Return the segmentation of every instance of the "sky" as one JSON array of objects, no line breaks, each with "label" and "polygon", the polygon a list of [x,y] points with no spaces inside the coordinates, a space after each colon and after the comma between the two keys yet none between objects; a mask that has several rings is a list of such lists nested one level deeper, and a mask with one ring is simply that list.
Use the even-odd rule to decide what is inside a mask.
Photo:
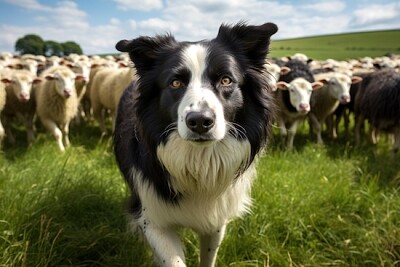
[{"label": "sky", "polygon": [[27,34],[36,34],[46,41],[52,40],[58,42],[74,41],[80,45],[84,53],[89,55],[98,54],[116,53],[115,44],[122,39],[131,39],[141,36],[153,36],[157,34],[172,33],[178,41],[195,41],[215,38],[221,23],[232,24],[243,21],[249,24],[259,25],[269,21],[278,24],[279,31],[271,39],[284,39],[309,36],[374,30],[393,29],[400,29],[400,0],[270,0],[134,0],[0,0],[0,52],[5,51],[15,53],[14,47],[17,40]]}]

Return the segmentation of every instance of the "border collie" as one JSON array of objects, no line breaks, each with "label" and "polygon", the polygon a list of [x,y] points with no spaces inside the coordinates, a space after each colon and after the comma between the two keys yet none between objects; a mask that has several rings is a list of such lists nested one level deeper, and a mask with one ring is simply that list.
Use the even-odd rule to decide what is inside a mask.
[{"label": "border collie", "polygon": [[241,22],[235,25],[221,25],[216,39],[194,42],[179,42],[169,34],[118,41],[115,48],[121,52],[128,52],[140,78],[124,91],[119,104],[114,135],[114,148],[118,165],[132,191],[130,210],[132,225],[141,231],[153,251],[154,258],[160,266],[186,266],[183,247],[175,230],[180,227],[189,227],[200,235],[200,266],[214,266],[217,252],[224,235],[226,225],[231,220],[248,212],[251,204],[250,190],[255,171],[255,159],[265,146],[270,132],[273,108],[271,94],[272,88],[268,81],[264,63],[269,50],[270,38],[277,30],[277,26],[271,22],[256,27]]}]

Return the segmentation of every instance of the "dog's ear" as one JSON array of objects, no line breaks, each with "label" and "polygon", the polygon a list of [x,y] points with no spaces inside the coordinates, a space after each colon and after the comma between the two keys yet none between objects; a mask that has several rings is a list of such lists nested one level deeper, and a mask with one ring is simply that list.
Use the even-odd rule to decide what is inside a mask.
[{"label": "dog's ear", "polygon": [[235,51],[243,54],[249,59],[251,63],[258,67],[262,67],[265,62],[265,59],[269,51],[270,37],[278,31],[277,25],[273,23],[266,23],[262,25],[256,26],[251,25],[247,25],[242,22],[233,26],[221,25],[216,40],[223,43]]},{"label": "dog's ear", "polygon": [[116,49],[121,52],[125,52],[129,53],[130,58],[135,65],[136,70],[141,77],[144,72],[150,71],[154,66],[157,60],[159,60],[162,52],[169,48],[176,46],[177,42],[172,35],[167,34],[165,35],[158,35],[154,37],[149,37],[145,36],[139,37],[135,39],[129,40],[123,40],[119,41],[116,45]]}]

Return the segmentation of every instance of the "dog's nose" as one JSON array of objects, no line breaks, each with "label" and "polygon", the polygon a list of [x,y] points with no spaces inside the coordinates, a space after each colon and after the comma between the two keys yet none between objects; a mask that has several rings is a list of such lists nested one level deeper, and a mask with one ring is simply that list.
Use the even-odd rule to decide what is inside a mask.
[{"label": "dog's nose", "polygon": [[195,112],[189,112],[186,117],[186,126],[194,132],[201,134],[208,132],[214,125],[215,121],[215,114],[210,110],[205,110],[207,111]]}]

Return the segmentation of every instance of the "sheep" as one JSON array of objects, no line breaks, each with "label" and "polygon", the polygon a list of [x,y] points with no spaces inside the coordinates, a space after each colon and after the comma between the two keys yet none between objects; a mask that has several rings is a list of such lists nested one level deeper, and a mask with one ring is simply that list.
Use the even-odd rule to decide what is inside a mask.
[{"label": "sheep", "polygon": [[101,58],[97,58],[97,56],[93,56],[91,63],[88,82],[86,86],[86,89],[82,97],[81,102],[82,110],[84,114],[84,116],[88,119],[90,118],[92,113],[91,110],[91,102],[90,97],[93,80],[95,76],[101,69],[106,68],[118,68],[119,65],[114,61],[104,60],[106,59]]},{"label": "sheep", "polygon": [[[363,79],[356,97],[355,107],[355,144],[358,146],[361,140],[361,131],[364,120],[367,120],[371,126],[373,130],[389,132],[394,134],[394,143],[392,149],[392,157],[398,152],[400,141],[400,74],[393,70],[382,70],[368,75]],[[374,144],[376,141],[375,136],[371,135]]]},{"label": "sheep", "polygon": [[75,86],[78,98],[79,103],[78,110],[78,116],[76,117],[76,121],[78,124],[82,121],[81,120],[85,115],[84,108],[83,110],[82,100],[86,92],[87,85],[89,81],[90,77],[90,71],[91,65],[89,61],[84,60],[80,60],[75,62],[68,62],[63,64],[67,66],[70,68],[77,74],[83,75],[83,79],[76,80],[75,82]]},{"label": "sheep", "polygon": [[285,75],[286,74],[291,70],[288,67],[284,66],[279,66],[278,64],[274,63],[266,62],[264,65],[265,68],[267,72],[267,78],[268,82],[272,87],[272,91],[276,91],[277,89],[276,83],[278,82],[281,74]]},{"label": "sheep", "polygon": [[[2,114],[2,110],[4,109],[6,101],[6,97],[5,84],[0,82],[0,115]],[[0,149],[2,146],[3,140],[5,136],[5,131],[3,125],[2,126],[1,115],[0,118]]]},{"label": "sheep", "polygon": [[75,87],[75,80],[83,79],[83,76],[76,74],[69,68],[65,66],[58,66],[47,69],[40,77],[42,81],[36,89],[37,110],[37,114],[43,125],[56,139],[58,146],[61,151],[65,151],[65,146],[70,146],[69,136],[69,125],[72,118],[77,115],[78,107],[78,99]]},{"label": "sheep", "polygon": [[[350,94],[351,102],[343,104],[341,102],[332,115],[328,116],[327,121],[327,125],[328,131],[330,138],[335,139],[338,137],[339,129],[339,125],[342,117],[344,121],[344,132],[346,139],[349,135],[350,115],[354,113],[354,105],[356,97],[360,84],[361,83],[353,83],[350,87]],[[365,73],[354,73],[354,75],[362,78],[369,74]]]},{"label": "sheep", "polygon": [[280,80],[277,84],[278,89],[275,93],[275,100],[278,106],[277,115],[277,120],[282,141],[282,147],[288,149],[292,149],[293,145],[294,137],[296,133],[298,122],[306,118],[306,114],[310,111],[310,97],[312,91],[320,88],[323,84],[319,82],[315,82],[314,78],[308,66],[302,62],[297,60],[291,60],[286,63],[286,67],[291,70],[285,74],[280,76]]},{"label": "sheep", "polygon": [[321,132],[322,130],[322,125],[326,118],[334,112],[340,103],[345,104],[349,103],[351,101],[350,90],[350,85],[352,84],[361,82],[362,78],[357,76],[350,77],[344,74],[335,72],[329,73],[321,73],[315,75],[315,79],[323,83],[323,87],[312,93],[310,104],[311,104],[311,110],[308,115],[311,128],[316,135],[318,144],[323,144]]},{"label": "sheep", "polygon": [[115,116],[120,97],[125,89],[132,81],[136,79],[136,72],[134,67],[126,67],[124,68],[106,68],[99,70],[97,74],[93,77],[93,82],[90,94],[91,104],[94,117],[98,120],[102,135],[103,137],[107,132],[105,124],[105,112],[109,110],[112,118],[112,124],[114,129]]},{"label": "sheep", "polygon": [[28,144],[32,144],[35,138],[34,129],[34,119],[36,111],[36,103],[34,94],[32,89],[34,83],[40,82],[30,71],[24,70],[18,70],[13,72],[11,77],[4,77],[1,81],[7,85],[5,89],[7,94],[6,100],[6,104],[2,113],[2,117],[5,128],[6,135],[9,143],[14,144],[15,140],[11,130],[11,121],[13,117],[19,118],[23,123],[27,133],[27,140]]}]

